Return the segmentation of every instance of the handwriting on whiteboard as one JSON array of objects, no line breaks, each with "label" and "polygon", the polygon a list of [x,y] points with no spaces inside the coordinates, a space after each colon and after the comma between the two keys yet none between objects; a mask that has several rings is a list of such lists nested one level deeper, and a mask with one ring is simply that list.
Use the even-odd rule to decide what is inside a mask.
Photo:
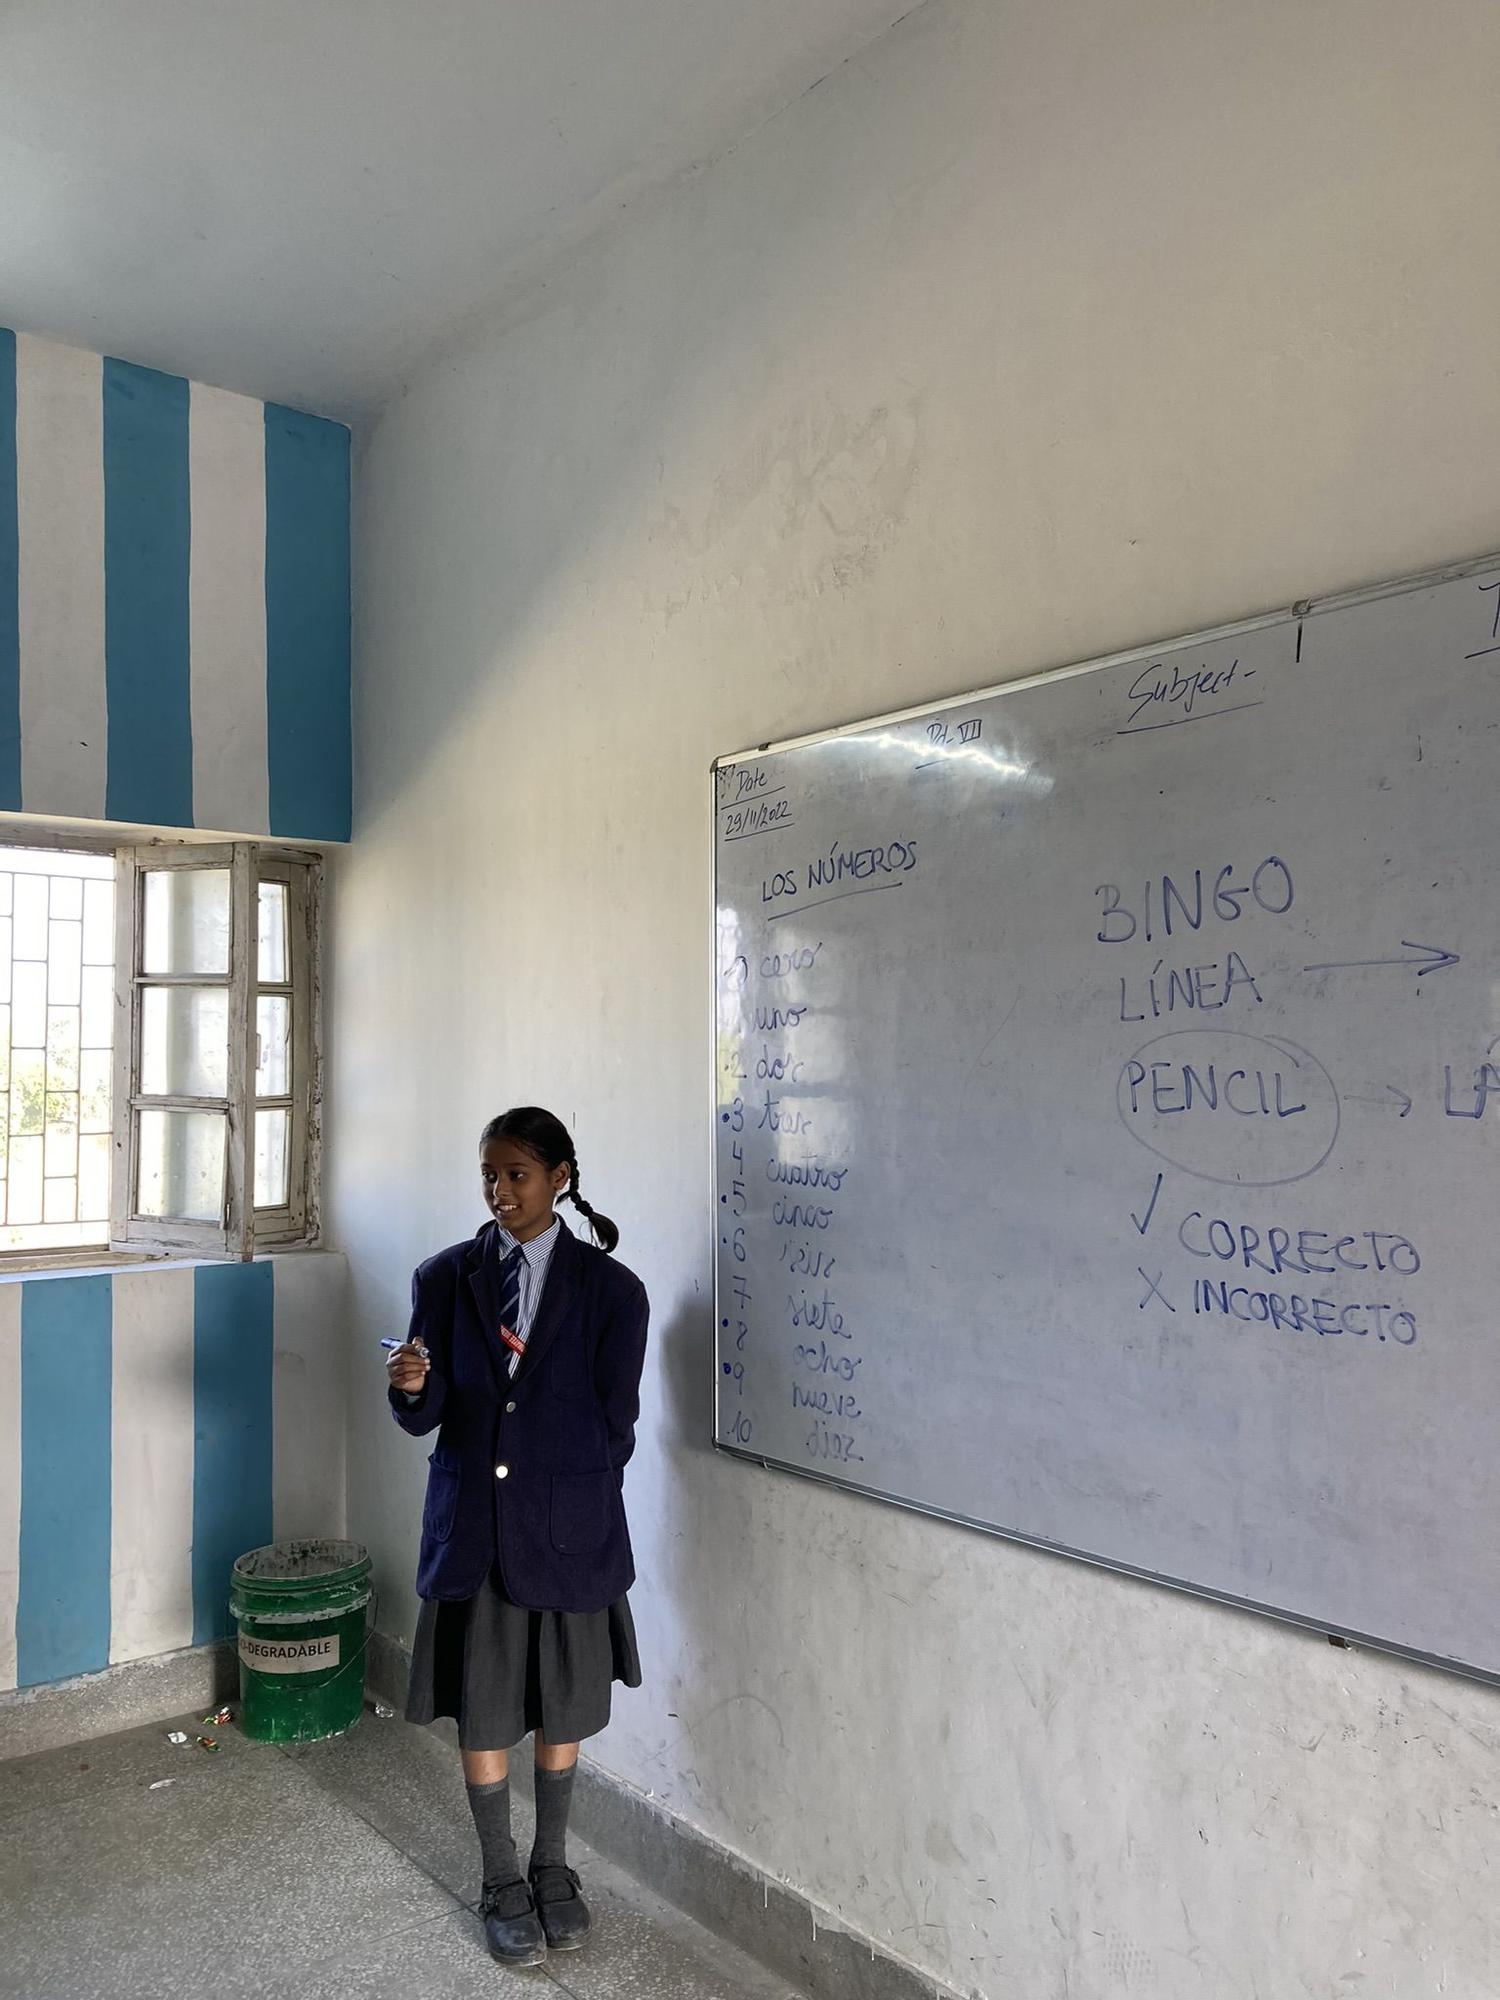
[{"label": "handwriting on whiteboard", "polygon": [[1204,663],[1196,668],[1156,661],[1137,673],[1127,691],[1128,717],[1116,734],[1127,735],[1225,715],[1261,705],[1262,696],[1248,689],[1248,682],[1256,676],[1256,669],[1243,668],[1237,657],[1227,667],[1217,668]]},{"label": "handwriting on whiteboard", "polygon": [[825,855],[820,854],[804,864],[782,869],[761,880],[761,904],[769,905],[845,882],[868,885],[876,878],[901,878],[917,868],[918,854],[915,840],[894,839],[884,844],[853,846],[836,839]]}]

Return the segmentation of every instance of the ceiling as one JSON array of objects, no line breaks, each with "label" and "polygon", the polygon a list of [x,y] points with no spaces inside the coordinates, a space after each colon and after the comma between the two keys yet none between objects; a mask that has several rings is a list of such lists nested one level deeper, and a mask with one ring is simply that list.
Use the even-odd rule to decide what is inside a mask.
[{"label": "ceiling", "polygon": [[129,0],[0,0],[0,321],[252,394],[356,419],[390,396],[423,353],[478,313],[526,290],[550,262],[645,192],[732,145],[891,25],[911,0]]}]

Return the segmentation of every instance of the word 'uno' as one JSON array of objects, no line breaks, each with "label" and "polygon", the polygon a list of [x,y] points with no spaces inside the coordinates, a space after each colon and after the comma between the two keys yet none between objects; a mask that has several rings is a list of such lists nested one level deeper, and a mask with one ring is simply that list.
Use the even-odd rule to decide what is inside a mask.
[{"label": "word 'uno'", "polygon": [[782,1007],[757,1005],[754,1018],[756,1032],[771,1033],[794,1029],[800,1025],[803,1018],[810,1010],[810,1002]]},{"label": "word 'uno'", "polygon": [[1224,923],[1239,920],[1248,899],[1268,915],[1282,916],[1293,906],[1294,886],[1288,865],[1274,854],[1259,862],[1247,883],[1235,883],[1237,868],[1231,863],[1219,868],[1205,904],[1204,870],[1195,867],[1188,890],[1167,874],[1151,878],[1142,885],[1140,913],[1125,904],[1118,884],[1100,884],[1093,893],[1103,899],[1097,940],[1102,943],[1128,943],[1140,930],[1149,943],[1159,931],[1171,938],[1175,927],[1199,931],[1208,915]]}]

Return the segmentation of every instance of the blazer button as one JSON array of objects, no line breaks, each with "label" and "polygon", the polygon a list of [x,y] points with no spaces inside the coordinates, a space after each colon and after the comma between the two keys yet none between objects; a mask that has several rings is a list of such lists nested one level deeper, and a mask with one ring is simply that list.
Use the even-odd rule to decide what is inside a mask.
[{"label": "blazer button", "polygon": [[517,1407],[515,1401],[508,1401],[505,1406],[505,1411],[507,1414],[514,1413]]},{"label": "blazer button", "polygon": [[498,1464],[495,1469],[496,1478],[503,1481],[508,1475],[509,1467],[504,1464]]}]

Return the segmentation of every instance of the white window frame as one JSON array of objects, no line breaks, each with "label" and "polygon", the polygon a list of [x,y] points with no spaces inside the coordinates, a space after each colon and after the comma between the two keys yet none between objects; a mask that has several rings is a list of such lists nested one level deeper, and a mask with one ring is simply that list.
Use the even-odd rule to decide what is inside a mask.
[{"label": "white window frame", "polygon": [[[322,853],[259,839],[224,842],[102,838],[97,827],[77,832],[0,815],[0,845],[114,855],[114,1066],[110,1096],[110,1240],[106,1243],[0,1251],[0,1273],[63,1269],[180,1256],[251,1259],[258,1251],[313,1247],[321,1236],[318,1196],[322,1150]],[[140,1077],[140,995],[144,986],[174,985],[174,978],[142,973],[144,871],[154,868],[228,868],[230,874],[230,1043],[227,1096],[197,1100],[141,1095]],[[259,1102],[288,1110],[288,1200],[278,1208],[255,1209],[253,1129],[258,977],[258,881],[287,882],[288,981],[268,989],[292,999],[292,1073],[288,1095]],[[144,1107],[195,1104],[226,1115],[226,1171],[220,1223],[135,1215],[137,1111]],[[175,984],[215,984],[186,973]]]},{"label": "white window frame", "polygon": [[[318,1170],[320,1150],[321,1058],[319,956],[321,924],[321,857],[314,851],[258,842],[170,843],[116,846],[116,1029],[112,1114],[113,1156],[110,1249],[114,1254],[250,1259],[258,1249],[312,1245],[318,1238]],[[140,1090],[142,993],[146,986],[214,984],[200,975],[147,975],[142,971],[144,876],[149,871],[226,869],[230,872],[229,1035],[227,1090],[223,1099],[146,1094]],[[285,1097],[262,1101],[288,1111],[288,1201],[277,1209],[255,1209],[253,1137],[258,937],[257,888],[263,878],[287,883],[288,982],[270,989],[292,997],[291,1089]],[[137,1215],[135,1209],[141,1109],[206,1109],[226,1118],[226,1166],[223,1209],[219,1222]]]},{"label": "white window frame", "polygon": [[288,1201],[278,1209],[251,1208],[252,1243],[265,1247],[285,1247],[314,1240],[318,1234],[317,1167],[321,1148],[320,1019],[321,988],[318,978],[321,914],[321,864],[319,857],[287,848],[254,848],[256,881],[284,881],[287,891],[288,980],[272,985],[251,977],[247,1076],[252,1088],[256,1065],[254,998],[261,992],[284,993],[291,1001],[290,1090],[282,1097],[255,1100],[255,1107],[284,1108],[288,1111]]}]

